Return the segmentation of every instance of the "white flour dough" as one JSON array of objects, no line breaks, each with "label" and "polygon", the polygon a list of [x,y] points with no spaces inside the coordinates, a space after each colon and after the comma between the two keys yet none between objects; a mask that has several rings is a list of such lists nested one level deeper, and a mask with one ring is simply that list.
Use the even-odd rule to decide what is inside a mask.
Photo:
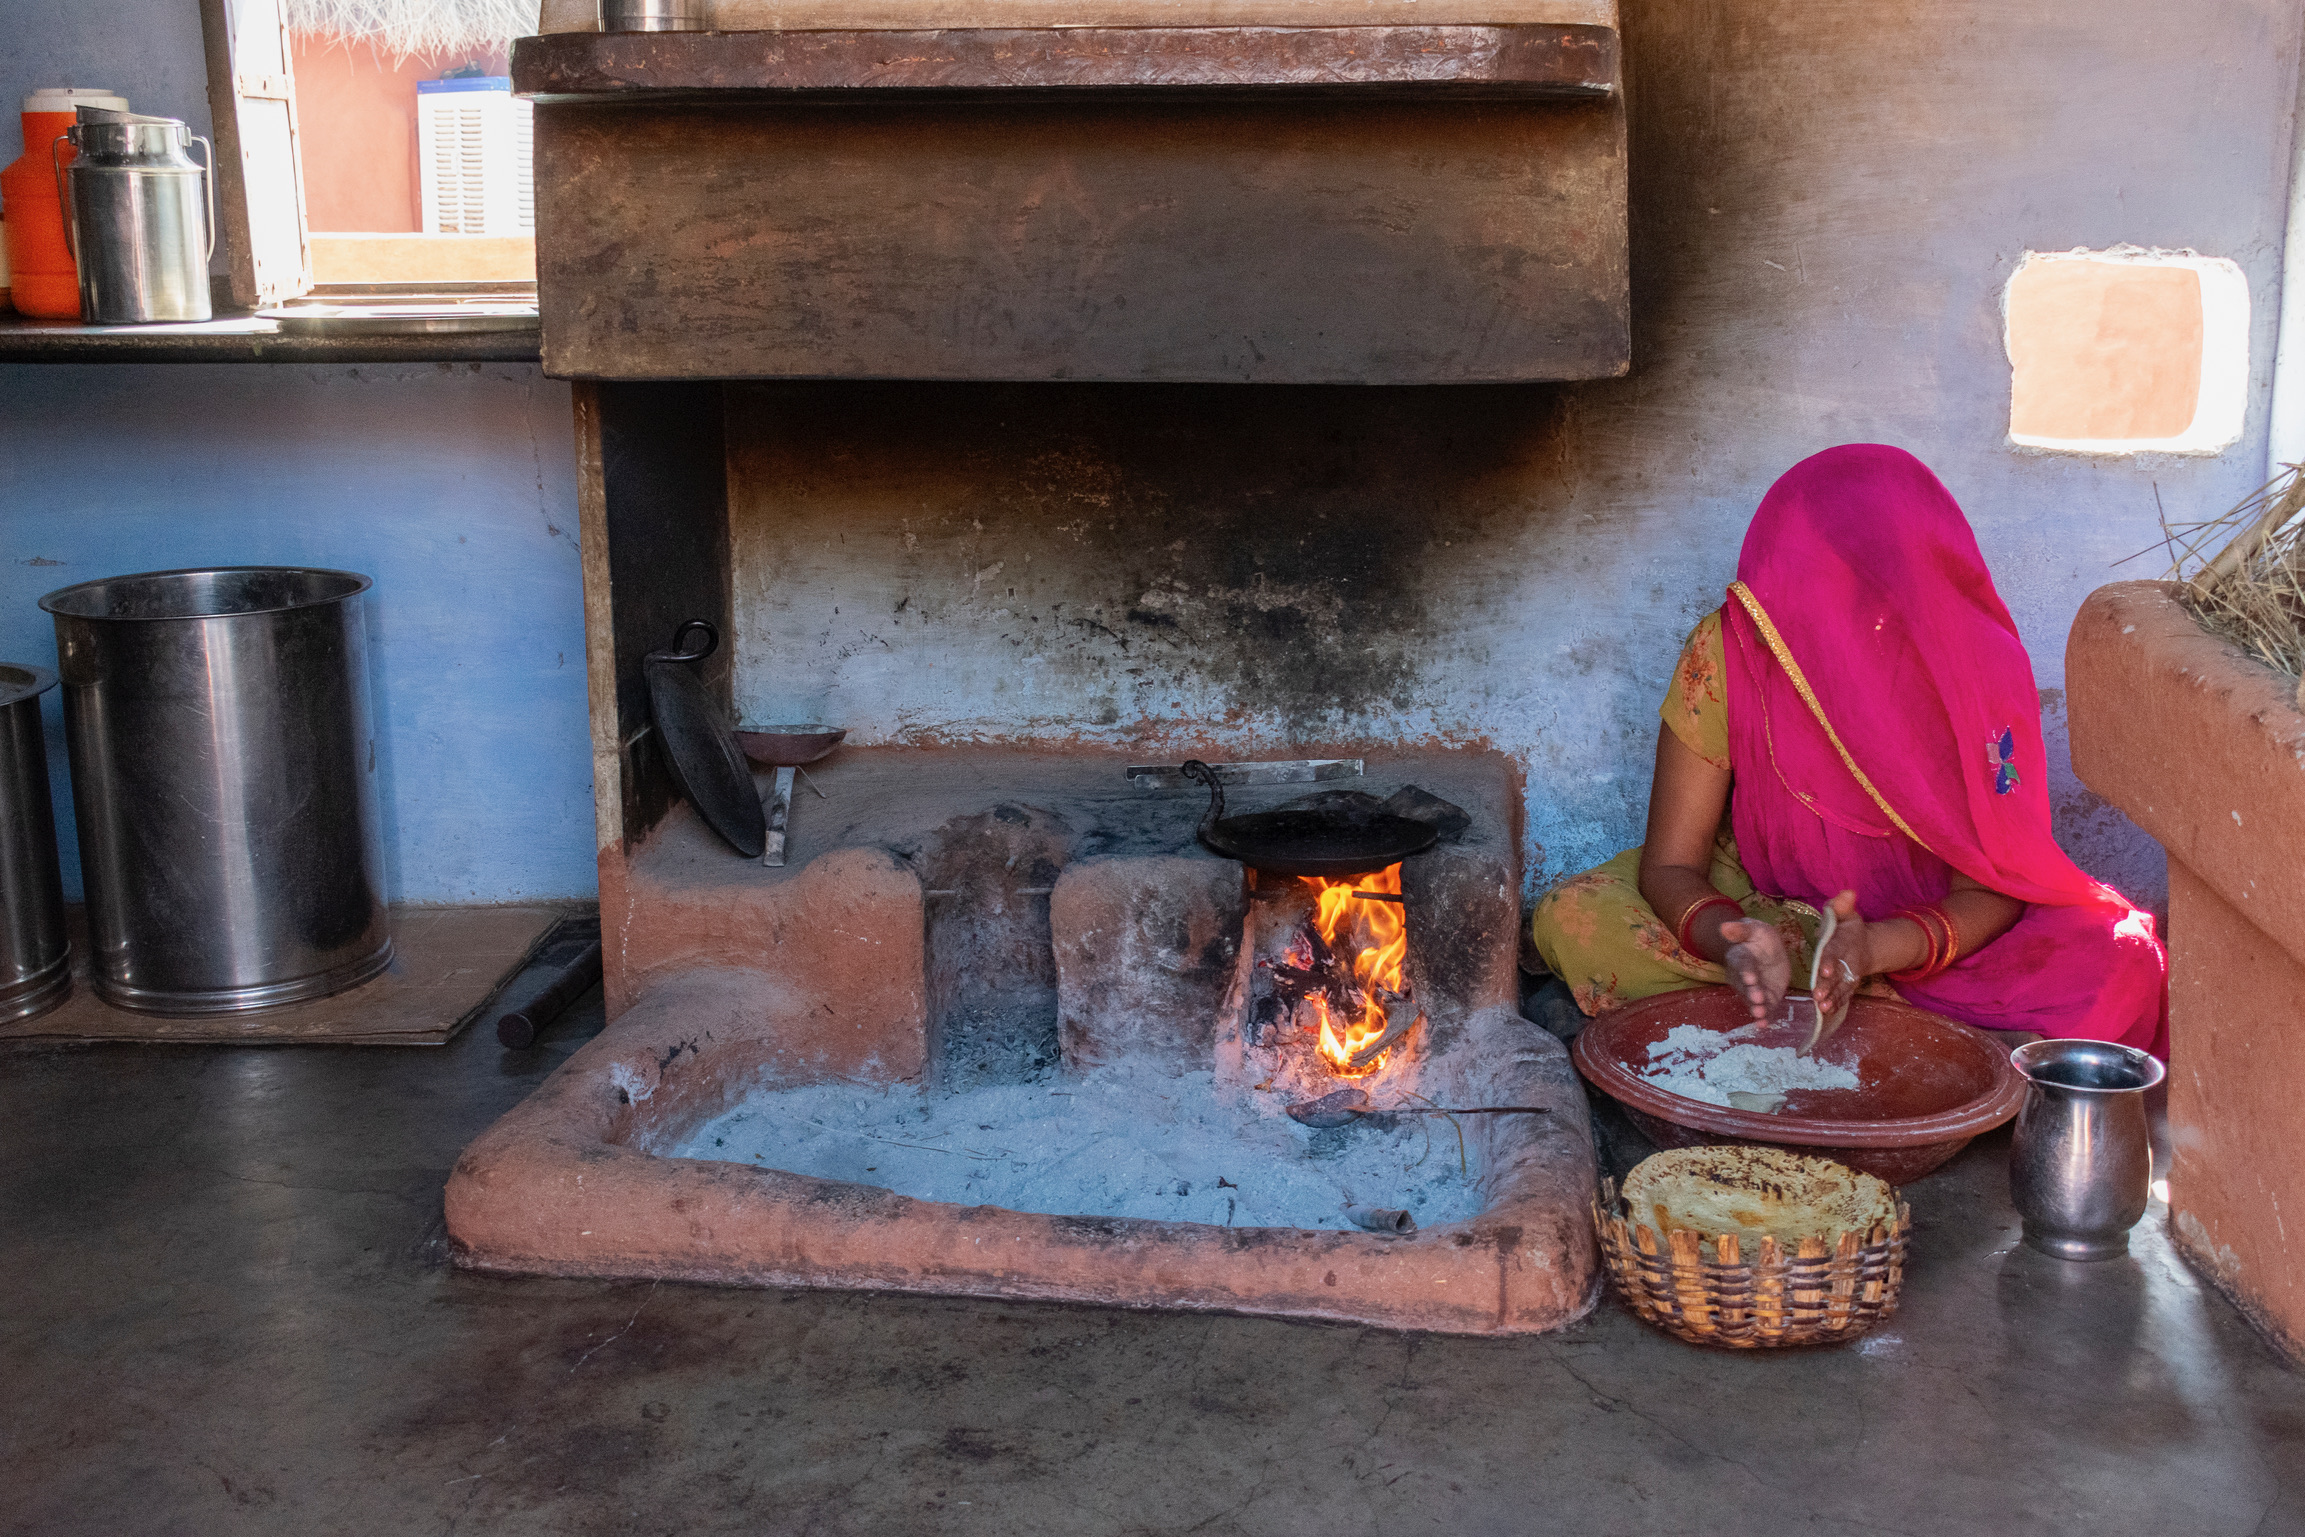
[{"label": "white flour dough", "polygon": [[1726,1108],[1732,1106],[1731,1094],[1780,1095],[1794,1089],[1855,1089],[1861,1082],[1852,1069],[1802,1055],[1791,1046],[1766,1047],[1737,1039],[1756,1028],[1749,1025],[1723,1035],[1695,1025],[1679,1025],[1647,1049],[1651,1064],[1642,1074],[1646,1080],[1678,1096]]}]

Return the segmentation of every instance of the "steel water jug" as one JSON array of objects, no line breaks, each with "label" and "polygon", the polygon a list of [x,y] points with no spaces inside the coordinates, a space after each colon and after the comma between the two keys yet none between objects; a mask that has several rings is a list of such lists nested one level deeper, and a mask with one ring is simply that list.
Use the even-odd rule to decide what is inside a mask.
[{"label": "steel water jug", "polygon": [[2111,1260],[2127,1252],[2129,1232],[2148,1207],[2151,1172],[2150,1136],[2143,1095],[2166,1076],[2162,1064],[2146,1052],[2107,1042],[2063,1038],[2033,1042],[2015,1050],[2011,1060],[2028,1081],[2026,1100],[2017,1117],[2010,1166],[2012,1199],[2023,1220],[2024,1242],[2067,1261]]},{"label": "steel water jug", "polygon": [[[79,275],[82,321],[95,325],[208,320],[212,314],[207,267],[215,244],[213,149],[178,120],[82,106],[75,124],[51,144],[52,163],[60,161],[61,147],[68,142],[79,152],[69,165],[54,164]],[[188,146],[197,141],[206,152],[206,164],[191,159]]]}]

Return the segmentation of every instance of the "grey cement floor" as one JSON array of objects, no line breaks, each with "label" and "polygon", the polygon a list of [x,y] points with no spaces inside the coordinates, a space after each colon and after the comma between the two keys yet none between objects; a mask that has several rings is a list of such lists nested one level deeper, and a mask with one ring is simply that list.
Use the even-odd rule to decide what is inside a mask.
[{"label": "grey cement floor", "polygon": [[525,1533],[1457,1534],[2305,1534],[2305,1385],[2175,1259],[2149,1218],[2130,1262],[2070,1268],[2015,1246],[1998,1137],[1912,1190],[1919,1244],[1903,1312],[1860,1346],[1767,1355],[1711,1354],[1651,1333],[1606,1300],[1587,1321],[1546,1339],[1473,1341],[1272,1322],[938,1300],[479,1277],[445,1263],[439,1191],[458,1149],[599,1026],[597,995],[537,1051],[513,1057],[478,1029],[446,1049],[17,1048],[0,1054],[0,1383],[0,1530],[45,1533]]}]

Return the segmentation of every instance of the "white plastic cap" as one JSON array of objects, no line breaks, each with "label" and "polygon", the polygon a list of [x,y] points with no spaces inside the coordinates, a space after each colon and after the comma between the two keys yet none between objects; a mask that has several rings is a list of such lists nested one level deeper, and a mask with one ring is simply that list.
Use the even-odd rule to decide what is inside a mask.
[{"label": "white plastic cap", "polygon": [[47,113],[70,112],[83,105],[108,110],[129,111],[127,99],[105,88],[51,87],[37,89],[23,99],[22,111]]}]

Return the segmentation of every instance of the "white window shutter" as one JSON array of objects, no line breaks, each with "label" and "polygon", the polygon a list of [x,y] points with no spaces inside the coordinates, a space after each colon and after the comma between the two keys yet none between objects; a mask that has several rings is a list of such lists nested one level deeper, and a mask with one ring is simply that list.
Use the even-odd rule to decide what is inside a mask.
[{"label": "white window shutter", "polygon": [[532,110],[529,102],[511,97],[509,81],[497,76],[420,82],[418,88],[418,139],[423,229],[426,234],[513,235],[533,234]]},{"label": "white window shutter", "polygon": [[244,307],[275,303],[309,291],[312,285],[289,38],[279,0],[200,0],[209,72],[209,93],[216,151],[219,236],[235,303]]}]

